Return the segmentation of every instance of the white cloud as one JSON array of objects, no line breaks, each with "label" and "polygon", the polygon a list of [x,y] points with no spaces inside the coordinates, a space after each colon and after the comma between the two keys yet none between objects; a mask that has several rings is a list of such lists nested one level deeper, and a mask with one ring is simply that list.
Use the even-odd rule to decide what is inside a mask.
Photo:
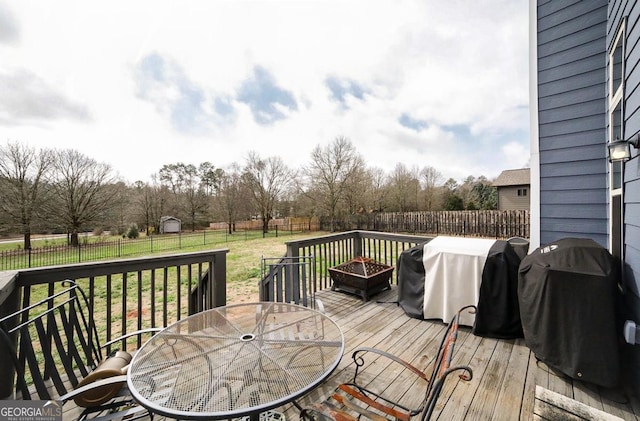
[{"label": "white cloud", "polygon": [[0,70],[0,90],[3,98],[0,102],[0,124],[7,126],[17,126],[27,124],[41,124],[48,121],[59,119],[72,119],[83,121],[89,118],[89,111],[83,104],[77,103],[67,97],[55,87],[49,85],[42,79],[26,70],[11,70],[5,73]]},{"label": "white cloud", "polygon": [[0,3],[0,43],[15,43],[19,41],[20,35],[20,31],[13,15],[12,11],[4,4]]},{"label": "white cloud", "polygon": [[[18,117],[6,98],[0,98],[0,129],[5,138],[33,144],[76,149],[117,169],[128,181],[145,180],[165,163],[182,162],[197,164],[207,160],[220,167],[243,160],[251,149],[265,156],[279,154],[293,167],[307,163],[313,146],[330,142],[337,136],[348,136],[369,164],[390,171],[398,164],[438,167],[445,177],[492,176],[528,158],[528,40],[528,2],[497,0],[483,2],[423,0],[385,1],[381,0],[263,1],[242,0],[230,2],[117,1],[79,2],[67,0],[45,3],[34,0],[11,2],[0,0],[0,10],[7,10],[19,42],[0,43],[3,59],[0,74],[29,74],[58,99],[61,105],[41,125],[32,115],[42,111],[32,102],[25,102],[30,119]],[[264,69],[276,92],[287,93],[257,112],[265,112],[263,124],[256,123],[256,110],[240,100],[247,81],[255,78],[255,68]],[[161,57],[169,68],[171,82],[142,85],[139,70],[146,57]],[[345,86],[344,105],[334,99],[326,81],[333,77]],[[418,131],[403,127],[398,121],[403,114],[421,123]],[[505,159],[496,159],[495,151],[502,151]],[[25,91],[35,101],[39,96]]]},{"label": "white cloud", "polygon": [[509,168],[523,168],[530,163],[528,149],[520,143],[514,142],[510,142],[502,145],[501,151],[504,157],[505,161],[509,164]]}]

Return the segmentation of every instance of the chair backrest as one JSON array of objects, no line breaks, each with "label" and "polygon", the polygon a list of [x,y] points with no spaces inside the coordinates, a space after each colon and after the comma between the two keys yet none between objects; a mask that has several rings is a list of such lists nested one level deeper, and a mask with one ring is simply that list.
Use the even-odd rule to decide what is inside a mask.
[{"label": "chair backrest", "polygon": [[426,400],[421,419],[426,420],[430,419],[445,381],[448,375],[456,371],[462,371],[461,378],[465,380],[470,380],[472,375],[472,370],[468,366],[460,365],[452,367],[451,363],[458,334],[459,324],[459,319],[462,312],[468,310],[473,313],[477,310],[474,305],[469,305],[458,310],[449,323],[442,338],[436,359],[433,365],[429,384],[426,393]]},{"label": "chair backrest", "polygon": [[[8,347],[15,372],[15,390],[17,399],[38,399],[47,400],[54,399],[71,391],[102,359],[101,350],[96,329],[86,296],[74,281],[64,281],[53,286],[42,286],[42,290],[47,290],[48,296],[0,320],[0,347]],[[39,293],[38,287],[30,289],[34,295]]]}]

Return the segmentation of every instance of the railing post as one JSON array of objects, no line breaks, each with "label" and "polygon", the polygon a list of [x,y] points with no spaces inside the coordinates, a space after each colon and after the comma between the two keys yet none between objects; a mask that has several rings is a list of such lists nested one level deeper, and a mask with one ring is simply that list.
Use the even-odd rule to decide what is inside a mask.
[{"label": "railing post", "polygon": [[[17,285],[18,274],[6,272],[0,275],[0,318],[16,312],[19,308],[20,298],[20,289]],[[5,379],[14,379],[15,370],[12,358],[6,346],[0,346],[0,378]],[[0,399],[8,398],[12,395],[13,387],[13,381],[4,381],[0,382]],[[7,338],[15,344],[15,336]],[[11,325],[19,321],[16,320],[10,320]],[[9,328],[14,326],[6,326]]]},{"label": "railing post", "polygon": [[265,281],[265,273],[268,273],[266,269],[266,262],[264,256],[261,257],[261,262],[260,266],[261,270],[261,277],[260,275],[261,280],[258,284],[259,294],[259,301],[269,301],[268,298],[269,283]]},{"label": "railing post", "polygon": [[226,264],[226,253],[215,254],[213,261],[210,262],[210,287],[213,292],[213,307],[218,307],[226,305]]},{"label": "railing post", "polygon": [[353,257],[355,257],[362,256],[363,244],[364,239],[362,237],[359,232],[355,232],[354,245],[354,249],[353,251],[354,253]]},{"label": "railing post", "polygon": [[288,247],[287,253],[291,253],[286,256],[291,264],[285,266],[285,302],[294,302],[299,305],[302,301],[306,307],[306,297],[300,297],[300,275],[299,266],[294,263],[300,263],[299,249],[297,248],[293,249]]}]

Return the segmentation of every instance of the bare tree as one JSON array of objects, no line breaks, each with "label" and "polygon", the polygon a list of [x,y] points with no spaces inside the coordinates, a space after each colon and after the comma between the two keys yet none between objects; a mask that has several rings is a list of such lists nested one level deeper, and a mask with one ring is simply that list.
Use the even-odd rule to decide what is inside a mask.
[{"label": "bare tree", "polygon": [[69,241],[71,245],[78,246],[78,232],[101,220],[106,213],[117,201],[117,196],[122,192],[114,186],[117,180],[110,166],[106,164],[97,162],[75,150],[54,151],[55,158],[53,164],[54,171],[51,185],[55,200],[50,202],[49,211],[58,217],[70,235]]},{"label": "bare tree", "polygon": [[441,191],[440,187],[443,182],[443,177],[441,173],[433,167],[429,166],[425,166],[420,172],[422,179],[425,208],[428,211],[439,209],[439,203],[441,200]]},{"label": "bare tree", "polygon": [[221,213],[227,223],[229,235],[233,233],[235,229],[235,224],[241,212],[245,211],[246,202],[245,185],[242,183],[241,170],[235,162],[227,171],[224,171],[219,179],[219,193],[217,197],[217,202]]},{"label": "bare tree", "polygon": [[135,193],[133,199],[136,209],[137,218],[145,228],[146,234],[149,235],[154,232],[159,232],[159,220],[164,214],[164,210],[167,199],[167,188],[157,183],[157,174],[151,175],[152,183],[145,183],[141,181],[136,181],[133,186]]},{"label": "bare tree", "polygon": [[159,183],[169,193],[169,199],[164,209],[167,214],[181,218],[184,216],[181,214],[180,195],[183,187],[183,181],[181,176],[179,167],[185,164],[166,164],[161,167],[157,174]]},{"label": "bare tree", "polygon": [[267,233],[269,220],[272,218],[276,202],[277,202],[293,183],[294,172],[288,168],[280,157],[270,157],[262,160],[255,151],[249,153],[243,175],[243,181],[251,193],[261,217],[263,226],[263,233]]},{"label": "bare tree", "polygon": [[371,184],[369,178],[369,174],[363,165],[352,172],[345,185],[344,194],[344,201],[348,214],[356,214],[367,213],[366,204],[367,206],[366,196]]},{"label": "bare tree", "polygon": [[44,179],[51,164],[51,152],[47,150],[38,151],[26,145],[15,142],[8,142],[6,146],[0,148],[0,209],[9,223],[15,227],[23,236],[23,243],[24,249],[31,249],[31,236],[34,222],[42,208],[42,203],[46,199],[43,187]]},{"label": "bare tree", "polygon": [[171,189],[174,195],[175,203],[179,211],[188,218],[192,231],[194,231],[197,224],[207,212],[208,206],[207,197],[205,193],[205,186],[202,182],[197,168],[191,164],[178,163],[174,164],[164,165],[159,172],[160,180]]},{"label": "bare tree", "polygon": [[369,193],[372,210],[377,211],[383,211],[386,198],[388,194],[387,180],[387,176],[383,169],[379,168],[372,168],[367,171],[369,172],[370,188]]},{"label": "bare tree", "polygon": [[402,163],[397,163],[389,178],[389,185],[391,189],[390,200],[391,198],[390,208],[397,211],[403,212],[417,210],[418,206],[418,193],[420,190],[418,169],[410,170]]},{"label": "bare tree", "polygon": [[339,202],[345,200],[345,192],[349,185],[350,178],[363,171],[365,167],[364,161],[348,138],[344,137],[337,137],[331,144],[324,148],[319,145],[312,150],[311,162],[305,170],[310,190],[314,192],[317,202],[328,214],[330,222],[330,230],[334,231]]},{"label": "bare tree", "polygon": [[115,182],[117,183],[105,185],[103,193],[112,197],[112,201],[104,212],[92,222],[92,229],[99,227],[108,227],[113,233],[113,227],[117,228],[116,234],[129,233],[129,230],[137,220],[134,207],[131,206],[133,198],[133,193],[123,181]]}]

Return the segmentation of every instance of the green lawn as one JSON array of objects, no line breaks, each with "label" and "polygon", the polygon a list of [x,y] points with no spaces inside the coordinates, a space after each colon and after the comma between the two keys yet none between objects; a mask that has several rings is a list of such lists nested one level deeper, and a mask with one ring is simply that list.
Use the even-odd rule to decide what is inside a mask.
[{"label": "green lawn", "polygon": [[263,236],[262,231],[238,231],[233,234],[229,234],[224,231],[208,231],[192,232],[177,234],[158,235],[147,237],[143,236],[137,239],[124,238],[117,236],[81,236],[79,248],[66,246],[66,237],[58,238],[33,238],[32,243],[32,248],[29,252],[22,249],[22,242],[0,242],[0,270],[17,270],[32,267],[71,264],[94,261],[193,251],[227,247],[231,244],[260,240],[273,240],[277,243],[283,243],[288,239],[301,235],[314,237],[315,233],[306,232],[272,231]]},{"label": "green lawn", "polygon": [[[147,247],[135,249],[135,243],[130,244],[133,240],[122,240],[119,252],[122,256],[127,258],[139,256],[147,256],[228,248],[227,261],[227,303],[254,301],[258,299],[258,284],[261,274],[261,258],[280,257],[286,253],[286,242],[298,239],[311,238],[328,234],[324,232],[310,232],[291,234],[280,232],[278,238],[274,235],[262,238],[262,232],[249,232],[232,236],[221,236],[215,237],[209,232],[209,238],[205,243],[201,240],[203,233],[193,236],[183,235],[181,241],[181,247],[156,247],[152,253]],[[60,253],[56,258],[57,264],[77,263],[79,259],[72,253]],[[99,258],[83,260],[88,261],[104,259],[118,259],[117,248],[105,248]],[[34,254],[31,261],[37,263],[38,255]],[[172,237],[177,242],[178,237]],[[34,241],[34,250],[36,245]]]}]

